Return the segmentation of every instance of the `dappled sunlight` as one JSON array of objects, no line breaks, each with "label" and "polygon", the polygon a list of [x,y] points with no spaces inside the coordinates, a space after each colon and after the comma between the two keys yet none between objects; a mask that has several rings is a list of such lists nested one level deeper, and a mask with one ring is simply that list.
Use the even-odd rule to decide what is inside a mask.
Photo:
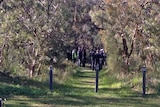
[{"label": "dappled sunlight", "polygon": [[[114,81],[110,82],[112,81],[106,83],[102,81],[99,81],[99,88],[97,93],[95,93],[95,78],[89,76],[95,76],[95,72],[92,72],[92,70],[84,70],[84,69],[79,71],[77,76],[76,77],[68,78],[68,80],[64,83],[58,84],[60,83],[54,83],[53,86],[53,91],[46,90],[44,94],[43,90],[35,89],[26,89],[29,90],[28,95],[22,92],[26,92],[19,89],[19,88],[23,87],[20,85],[16,85],[12,87],[12,85],[9,86],[13,88],[15,88],[14,89],[11,97],[10,95],[5,102],[6,106],[16,107],[20,106],[27,107],[52,107],[56,106],[61,107],[77,107],[81,106],[90,107],[97,107],[102,106],[117,107],[144,107],[158,107],[159,105],[159,96],[152,95],[148,95],[144,98],[140,93],[137,93],[133,91],[128,87],[123,87],[120,81],[118,82]],[[14,91],[15,90],[17,91],[17,95],[13,95],[16,93]],[[104,75],[104,71],[100,72]],[[102,76],[98,79],[102,79],[103,76],[101,75]],[[106,76],[111,78],[111,76],[110,75]],[[4,86],[7,83],[3,83]],[[27,90],[25,89],[23,88],[23,90]]]},{"label": "dappled sunlight", "polygon": [[160,22],[160,0],[0,0],[0,98],[0,102],[4,103],[4,107],[159,107],[160,105]]}]

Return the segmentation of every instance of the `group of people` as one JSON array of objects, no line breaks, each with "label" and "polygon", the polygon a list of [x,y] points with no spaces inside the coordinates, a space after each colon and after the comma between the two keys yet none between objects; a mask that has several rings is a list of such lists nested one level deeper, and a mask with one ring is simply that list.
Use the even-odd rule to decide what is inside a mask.
[{"label": "group of people", "polygon": [[[89,60],[91,69],[94,69],[92,70],[96,69],[97,66],[99,70],[101,70],[106,61],[106,54],[103,49],[92,49],[91,51],[90,49],[89,55],[90,59]],[[70,53],[70,51],[67,51],[67,59],[73,61],[73,63],[77,63],[79,65],[77,66],[84,67],[85,67],[86,61],[87,60],[86,55],[87,55],[86,50],[85,48],[78,47],[77,49],[73,49]]]},{"label": "group of people", "polygon": [[80,47],[77,49],[73,49],[70,53],[68,50],[67,55],[67,59],[70,60],[72,60],[75,64],[77,61],[78,65],[79,66],[85,67],[86,59],[86,52],[85,48],[80,48]]},{"label": "group of people", "polygon": [[93,70],[98,68],[100,71],[102,69],[103,65],[105,65],[106,60],[107,56],[105,52],[104,53],[104,49],[96,49],[95,51],[93,48],[90,52],[90,60],[91,64],[90,62],[91,66],[91,67]]}]

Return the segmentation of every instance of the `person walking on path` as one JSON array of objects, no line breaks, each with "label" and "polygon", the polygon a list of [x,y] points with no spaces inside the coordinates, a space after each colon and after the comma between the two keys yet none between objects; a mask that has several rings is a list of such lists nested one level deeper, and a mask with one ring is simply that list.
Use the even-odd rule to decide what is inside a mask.
[{"label": "person walking on path", "polygon": [[97,67],[97,65],[100,71],[100,58],[101,56],[99,52],[99,49],[97,49],[95,55],[94,54],[95,60],[95,65],[93,66]]},{"label": "person walking on path", "polygon": [[84,47],[82,50],[82,67],[85,67],[86,59],[86,51]]},{"label": "person walking on path", "polygon": [[95,58],[95,50],[93,48],[90,52],[90,65],[92,70],[94,70]]},{"label": "person walking on path", "polygon": [[72,51],[72,60],[75,64],[76,62],[77,56],[76,51],[74,48]]},{"label": "person walking on path", "polygon": [[81,68],[82,62],[82,51],[81,47],[79,47],[77,53],[78,62],[78,66],[80,66]]},{"label": "person walking on path", "polygon": [[99,61],[100,65],[99,63],[100,67],[100,71],[101,70],[104,64],[104,50],[102,49],[101,48],[99,52],[100,56]]}]

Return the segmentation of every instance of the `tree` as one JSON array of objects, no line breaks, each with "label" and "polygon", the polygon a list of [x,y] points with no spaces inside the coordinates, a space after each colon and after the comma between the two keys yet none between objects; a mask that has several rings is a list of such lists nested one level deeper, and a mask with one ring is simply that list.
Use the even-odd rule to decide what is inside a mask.
[{"label": "tree", "polygon": [[[136,0],[134,1],[130,0],[124,1],[126,0],[118,0],[120,1],[112,0],[106,0],[106,2],[101,2],[101,4],[96,6],[90,13],[91,17],[95,24],[101,28],[100,35],[101,33],[103,40],[105,37],[108,42],[107,45],[104,40],[104,43],[108,46],[106,46],[109,53],[110,57],[112,57],[111,59],[115,59],[114,63],[120,62],[121,64],[120,63],[121,68],[126,68],[122,70],[125,71],[127,68],[127,71],[130,70],[130,66],[131,66],[135,65],[137,70],[141,64],[144,64],[148,66],[153,66],[153,55],[155,58],[156,54],[153,52],[158,49],[159,46],[154,38],[160,37],[156,34],[159,34],[159,30],[158,32],[159,27],[157,17],[158,17],[160,13],[159,12],[159,1],[149,0],[142,1]],[[135,61],[138,59],[141,58],[141,63]],[[113,58],[113,53],[115,56],[116,54],[116,58]],[[113,48],[113,41],[115,46]],[[112,66],[111,68],[116,68]],[[117,49],[112,49],[115,48]]]},{"label": "tree", "polygon": [[[95,25],[91,22],[90,17],[88,13],[90,9],[91,5],[87,4],[85,0],[84,1],[78,0],[79,1],[67,0],[18,0],[20,1],[14,0],[6,0],[1,2],[0,19],[1,27],[0,31],[1,39],[0,43],[1,49],[0,53],[1,65],[2,70],[12,72],[14,68],[16,68],[15,72],[23,71],[22,72],[26,71],[30,77],[37,75],[41,73],[43,68],[48,65],[54,63],[50,63],[50,59],[57,59],[57,63],[61,63],[65,57],[65,52],[69,49],[74,47],[78,45],[84,45],[89,47],[92,44],[94,44],[94,37],[97,33],[97,29]],[[8,62],[15,62],[11,63]]]}]

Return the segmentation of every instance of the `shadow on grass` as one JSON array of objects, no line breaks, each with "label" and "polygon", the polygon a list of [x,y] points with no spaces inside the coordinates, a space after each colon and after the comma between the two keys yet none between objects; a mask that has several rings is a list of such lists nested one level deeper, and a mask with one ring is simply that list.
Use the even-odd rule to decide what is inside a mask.
[{"label": "shadow on grass", "polygon": [[95,81],[89,81],[83,80],[79,83],[82,84],[86,85],[84,84],[92,85],[90,84],[95,84]]},{"label": "shadow on grass", "polygon": [[15,77],[11,76],[7,73],[0,72],[0,78],[1,76],[0,81],[1,82],[9,84],[20,85],[30,87],[30,86],[42,88],[46,88],[46,83],[33,80],[34,79],[29,79],[25,77]]},{"label": "shadow on grass", "polygon": [[152,102],[147,103],[147,100],[140,97],[122,97],[118,98],[112,97],[102,97],[90,96],[74,95],[64,95],[66,96],[58,97],[53,97],[46,100],[42,100],[41,98],[41,103],[46,104],[52,105],[56,105],[59,106],[57,105],[73,106],[102,106],[113,107],[111,106],[118,107],[125,107],[129,106],[136,107],[159,107],[159,104],[156,104]]},{"label": "shadow on grass", "polygon": [[15,77],[8,75],[10,74],[0,72],[0,86],[1,84],[0,91],[0,97],[11,97],[15,95],[21,95],[29,97],[37,97],[41,96],[46,95],[48,90],[47,91],[48,86],[47,88],[48,83],[46,82],[41,82],[29,79],[22,77]]},{"label": "shadow on grass", "polygon": [[4,104],[7,105],[3,107],[32,107],[30,105],[23,103],[25,104]]},{"label": "shadow on grass", "polygon": [[89,76],[85,75],[87,76],[78,76],[81,78],[95,78],[95,76]]},{"label": "shadow on grass", "polygon": [[47,94],[47,91],[37,88],[24,86],[16,85],[2,84],[0,84],[1,85],[0,90],[0,95],[3,97],[8,97],[6,98],[11,97],[15,95],[21,95],[33,98],[36,97],[42,96]]},{"label": "shadow on grass", "polygon": [[[39,90],[35,89],[27,89],[27,87],[18,87],[20,86],[15,87],[7,86],[3,86],[5,90],[7,89],[10,95],[14,94],[15,95],[25,95],[25,96],[33,98],[37,103],[42,104],[50,105],[63,106],[98,106],[119,107],[125,107],[129,106],[138,107],[159,107],[159,104],[151,102],[146,102],[149,100],[138,95],[137,94],[137,93],[131,95],[125,96],[123,96],[124,94],[120,92],[126,91],[129,89],[121,88],[105,88],[99,89],[98,93],[94,93],[94,88],[87,88],[77,87],[69,85],[60,84],[54,83],[53,86],[53,94],[52,93],[48,94],[47,91],[40,89]],[[25,104],[13,104],[12,107],[16,107],[16,105],[20,106]],[[154,99],[154,95],[150,96],[147,97]],[[103,93],[110,93],[105,95],[107,96],[101,96],[105,94]],[[112,96],[112,94],[116,94],[118,96]],[[57,95],[54,94],[55,93],[57,93]],[[34,98],[35,96],[35,100]]]},{"label": "shadow on grass", "polygon": [[[41,100],[41,103],[48,104],[62,105],[71,106],[69,105],[76,106],[81,106],[98,105],[107,106],[105,105],[112,106],[119,106],[124,107],[128,106],[141,107],[159,107],[159,104],[151,102],[147,102],[148,100],[148,98],[153,100],[157,98],[153,95],[149,96],[148,94],[147,98],[144,98],[141,94],[134,92],[129,91],[129,88],[123,87],[125,88],[105,88],[99,89],[98,93],[94,93],[94,88],[86,88],[63,85],[64,84],[58,84],[55,90],[57,93],[58,91],[60,95],[58,98],[57,96],[55,97],[53,96],[47,100]],[[102,96],[105,92],[107,96]],[[116,95],[116,97],[114,96],[113,98],[112,94]],[[112,96],[109,96],[110,95]]]},{"label": "shadow on grass", "polygon": [[[156,99],[154,95],[147,95],[147,98],[144,98],[136,93],[132,93],[128,90],[131,90],[127,88],[103,88],[99,89],[98,93],[94,93],[94,88],[84,88],[80,86],[84,84],[80,84],[79,87],[78,87],[70,85],[59,84],[54,82],[53,85],[53,93],[49,93],[48,84],[47,82],[40,82],[32,80],[29,80],[17,77],[14,78],[9,76],[5,78],[7,79],[7,80],[0,78],[0,86],[1,84],[0,91],[0,95],[11,97],[13,95],[21,95],[26,96],[32,98],[38,103],[42,104],[46,104],[60,106],[58,105],[69,106],[111,106],[118,107],[116,106],[123,107],[129,106],[138,107],[159,107],[158,103],[151,102],[147,102],[149,98],[150,99]],[[20,105],[24,105],[25,104],[14,105],[13,103],[12,107],[15,107]],[[112,94],[117,95],[113,97]],[[131,94],[128,95],[128,93],[131,93]],[[56,93],[57,95],[53,94]]]}]

